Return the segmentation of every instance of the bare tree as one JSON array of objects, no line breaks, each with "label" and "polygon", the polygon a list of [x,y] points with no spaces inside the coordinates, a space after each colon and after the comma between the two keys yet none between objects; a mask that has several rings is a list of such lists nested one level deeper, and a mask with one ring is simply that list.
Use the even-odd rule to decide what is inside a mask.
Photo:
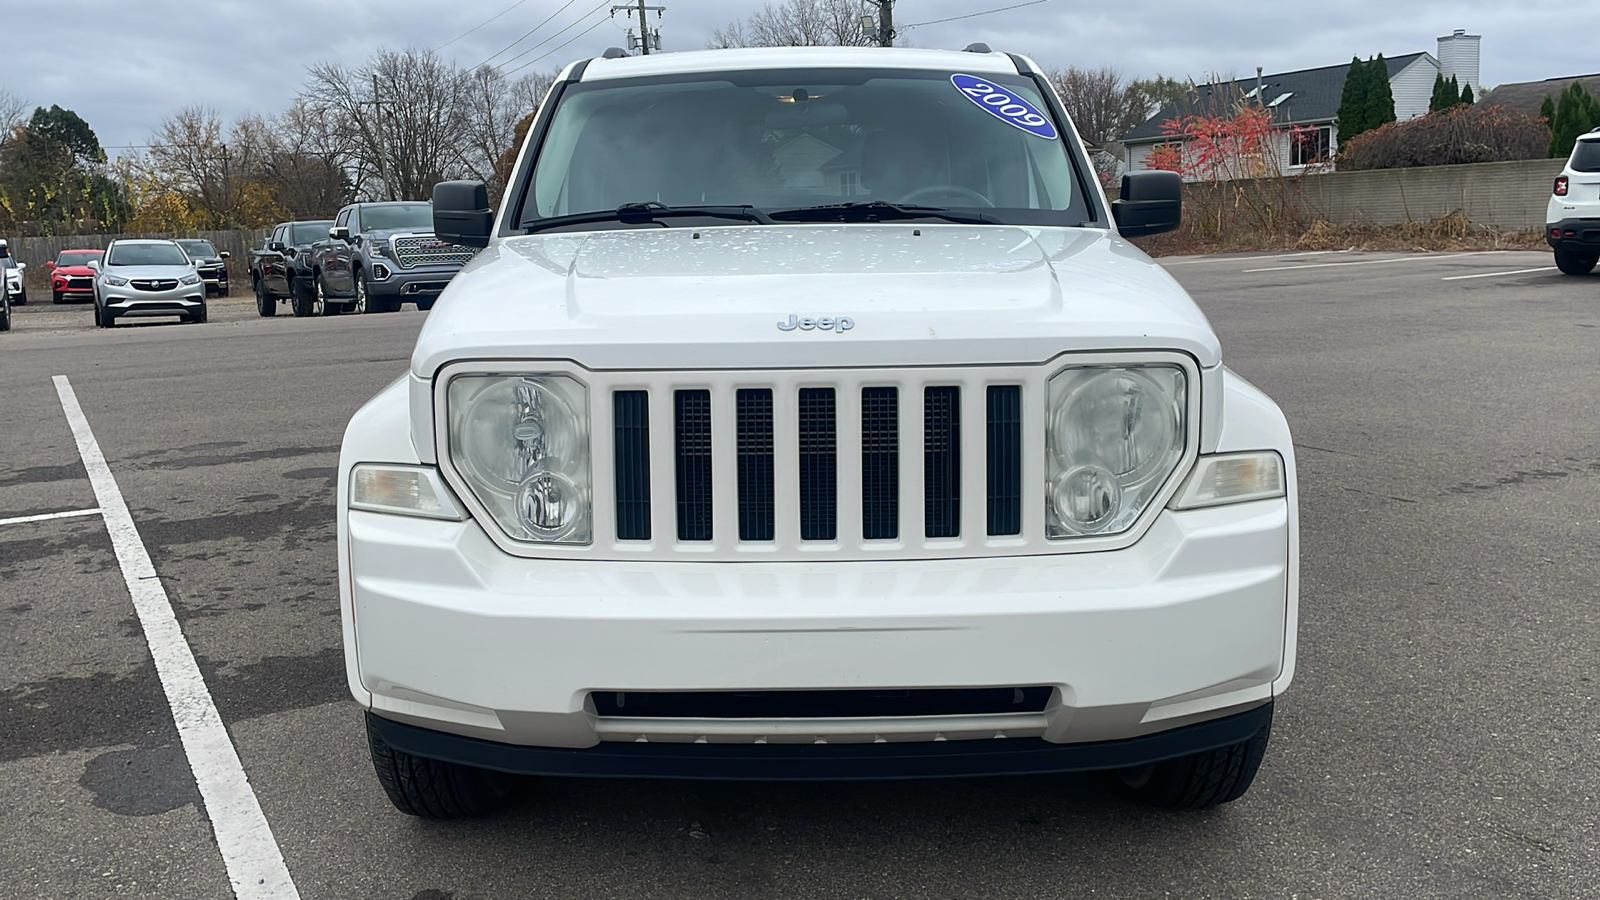
[{"label": "bare tree", "polygon": [[768,1],[763,8],[742,21],[737,20],[722,29],[715,30],[708,44],[709,48],[800,46],[865,46],[876,44],[876,27],[863,24],[861,4],[855,0],[783,0],[777,6]]},{"label": "bare tree", "polygon": [[[534,72],[515,80],[509,80],[492,66],[482,66],[468,75],[469,89],[466,96],[469,108],[468,126],[461,148],[461,164],[473,177],[488,184],[492,200],[503,192],[508,174],[501,163],[507,153],[514,153],[519,142],[519,125],[536,111],[555,79],[556,72]],[[521,133],[525,135],[527,126],[522,126]]]},{"label": "bare tree", "polygon": [[27,102],[20,97],[3,88],[0,88],[0,150],[9,145],[18,129],[26,122],[29,111]]},{"label": "bare tree", "polygon": [[1066,111],[1084,140],[1095,148],[1103,148],[1145,121],[1153,112],[1151,99],[1133,83],[1126,81],[1116,69],[1108,66],[1097,69],[1081,69],[1073,66],[1063,71],[1050,71],[1048,75]]},{"label": "bare tree", "polygon": [[401,51],[378,50],[363,67],[352,70],[333,62],[313,66],[302,97],[310,109],[329,118],[333,127],[345,132],[352,149],[352,165],[358,170],[362,193],[387,199],[413,199],[429,196],[435,183],[469,173],[457,139],[471,128],[470,76],[429,51],[412,48]]},{"label": "bare tree", "polygon": [[228,228],[230,196],[233,178],[221,121],[215,110],[200,106],[189,106],[163,121],[151,138],[148,152],[143,162],[152,185],[160,190],[182,195],[214,225]]}]

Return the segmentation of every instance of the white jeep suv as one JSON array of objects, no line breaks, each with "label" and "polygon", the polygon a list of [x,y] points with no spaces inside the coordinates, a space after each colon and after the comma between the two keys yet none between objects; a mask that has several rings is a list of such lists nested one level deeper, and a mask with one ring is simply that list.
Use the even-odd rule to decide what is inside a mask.
[{"label": "white jeep suv", "polygon": [[484,812],[520,774],[765,779],[850,779],[1106,770],[1152,804],[1201,808],[1240,797],[1262,763],[1275,702],[1293,676],[1297,625],[1297,511],[1291,432],[1273,401],[1224,366],[1216,334],[1183,289],[1125,237],[1177,226],[1180,184],[1171,172],[1131,174],[1110,204],[1040,68],[1004,52],[791,47],[597,58],[566,67],[539,112],[497,215],[480,182],[445,182],[433,194],[438,236],[485,249],[451,282],[419,336],[408,371],[355,414],[344,437],[337,489],[340,585],[349,687],[364,709],[377,777],[400,811],[436,819]]},{"label": "white jeep suv", "polygon": [[1556,263],[1561,272],[1571,275],[1585,275],[1592,271],[1600,259],[1600,127],[1579,137],[1563,171],[1555,180],[1547,211],[1546,241],[1552,246]]}]

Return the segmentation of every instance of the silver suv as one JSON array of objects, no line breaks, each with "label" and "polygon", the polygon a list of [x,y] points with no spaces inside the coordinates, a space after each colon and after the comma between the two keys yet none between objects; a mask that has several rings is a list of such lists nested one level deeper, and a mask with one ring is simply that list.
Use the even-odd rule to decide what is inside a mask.
[{"label": "silver suv", "polygon": [[117,240],[110,244],[102,260],[91,261],[90,266],[96,271],[94,294],[96,325],[109,328],[118,317],[177,315],[187,322],[205,322],[207,317],[205,285],[193,261],[176,242],[169,240]]}]

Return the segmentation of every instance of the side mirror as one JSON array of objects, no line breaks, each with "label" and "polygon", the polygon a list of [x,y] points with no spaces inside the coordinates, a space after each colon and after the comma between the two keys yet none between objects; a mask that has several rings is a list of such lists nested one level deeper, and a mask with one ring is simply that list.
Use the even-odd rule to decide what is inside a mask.
[{"label": "side mirror", "polygon": [[87,264],[90,269],[98,271],[101,267],[101,262],[97,259],[91,259]]},{"label": "side mirror", "polygon": [[1181,222],[1182,198],[1182,179],[1177,173],[1168,171],[1142,171],[1124,175],[1121,184],[1120,198],[1112,202],[1112,213],[1122,237],[1133,237],[1157,234],[1176,230]]},{"label": "side mirror", "polygon": [[56,267],[56,263],[52,260],[46,262],[47,268],[53,271]]},{"label": "side mirror", "polygon": [[18,262],[17,267],[19,271],[26,270],[27,264],[23,262]]},{"label": "side mirror", "polygon": [[231,253],[228,251],[221,251],[219,254],[220,258],[225,260],[231,258]]},{"label": "side mirror", "polygon": [[440,240],[477,248],[486,247],[493,232],[494,212],[489,206],[486,185],[480,181],[450,181],[436,184],[433,194],[434,235]]},{"label": "side mirror", "polygon": [[283,252],[285,248],[285,244],[280,241],[272,241],[267,245],[267,249],[272,252]]},{"label": "side mirror", "polygon": [[348,226],[334,226],[329,229],[330,238],[347,242],[351,241],[351,234]]}]

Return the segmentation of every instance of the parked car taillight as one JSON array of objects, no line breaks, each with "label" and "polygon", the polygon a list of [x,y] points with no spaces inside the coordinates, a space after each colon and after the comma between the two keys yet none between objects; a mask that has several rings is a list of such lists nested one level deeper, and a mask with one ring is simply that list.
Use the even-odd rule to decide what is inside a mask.
[{"label": "parked car taillight", "polygon": [[1562,197],[1567,196],[1569,188],[1569,183],[1568,176],[1563,175],[1556,177],[1554,185],[1553,192],[1555,196]]}]

